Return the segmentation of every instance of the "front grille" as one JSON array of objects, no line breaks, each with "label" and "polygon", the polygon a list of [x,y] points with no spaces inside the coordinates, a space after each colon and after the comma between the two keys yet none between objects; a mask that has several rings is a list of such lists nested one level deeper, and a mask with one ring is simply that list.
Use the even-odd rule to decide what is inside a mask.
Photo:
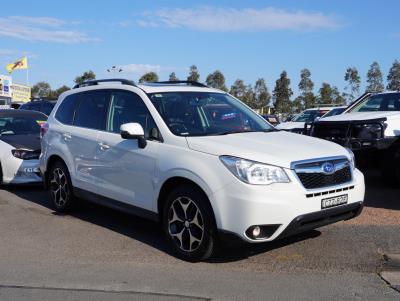
[{"label": "front grille", "polygon": [[[303,186],[307,189],[313,189],[334,186],[350,182],[352,179],[352,169],[349,160],[345,157],[334,157],[332,158],[324,158],[316,160],[300,161],[292,163],[292,166]],[[328,170],[324,169],[329,166]]]},{"label": "front grille", "polygon": [[342,184],[351,181],[351,171],[350,167],[346,167],[337,171],[333,175],[328,175],[320,173],[299,173],[297,174],[300,180],[305,188],[310,189],[332,186]]}]

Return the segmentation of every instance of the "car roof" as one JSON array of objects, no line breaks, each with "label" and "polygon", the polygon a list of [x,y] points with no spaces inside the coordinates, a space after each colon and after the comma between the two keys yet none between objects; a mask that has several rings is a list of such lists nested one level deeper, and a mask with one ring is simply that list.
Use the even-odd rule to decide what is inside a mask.
[{"label": "car roof", "polygon": [[29,116],[42,115],[42,116],[47,118],[47,116],[41,112],[29,110],[11,109],[1,109],[0,112],[0,117],[15,116]]},{"label": "car roof", "polygon": [[136,85],[146,93],[152,93],[173,92],[209,92],[220,93],[224,93],[226,92],[216,89],[207,87],[191,86],[186,85],[168,84],[159,84],[161,85],[153,84],[138,84],[140,85]]}]

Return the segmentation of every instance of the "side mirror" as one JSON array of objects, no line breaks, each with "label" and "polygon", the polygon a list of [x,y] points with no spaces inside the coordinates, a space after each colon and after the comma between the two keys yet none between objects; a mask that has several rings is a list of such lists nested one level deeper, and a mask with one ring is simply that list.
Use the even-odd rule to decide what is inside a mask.
[{"label": "side mirror", "polygon": [[139,123],[127,123],[121,125],[120,130],[121,137],[124,139],[129,139],[138,140],[138,144],[139,148],[144,148],[147,144],[147,142],[144,135],[144,131],[142,127]]},{"label": "side mirror", "polygon": [[320,117],[315,117],[314,122],[316,122],[320,120],[322,118]]}]

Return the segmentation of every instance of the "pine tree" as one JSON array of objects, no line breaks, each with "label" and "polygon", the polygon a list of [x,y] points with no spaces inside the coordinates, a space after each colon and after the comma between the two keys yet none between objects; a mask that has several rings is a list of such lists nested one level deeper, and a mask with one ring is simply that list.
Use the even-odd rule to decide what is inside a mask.
[{"label": "pine tree", "polygon": [[346,91],[350,91],[346,93],[346,95],[350,104],[358,95],[359,97],[360,81],[361,83],[360,77],[358,73],[358,70],[354,67],[348,67],[346,71],[344,79],[349,83],[347,85],[345,89]]},{"label": "pine tree", "polygon": [[311,79],[311,72],[307,69],[302,69],[300,73],[301,80],[300,81],[298,87],[301,93],[299,97],[299,101],[301,101],[302,105],[305,109],[311,108],[315,106],[316,98],[313,92],[314,84],[312,80]]},{"label": "pine tree", "polygon": [[207,85],[211,87],[225,91],[227,91],[227,89],[225,83],[225,78],[221,71],[217,70],[207,76],[206,81]]},{"label": "pine tree", "polygon": [[231,87],[230,92],[233,96],[239,99],[246,104],[251,107],[253,107],[253,105],[254,93],[250,85],[246,85],[243,80],[239,79],[237,79]]},{"label": "pine tree", "polygon": [[260,109],[269,105],[271,97],[271,96],[268,91],[265,80],[263,78],[259,78],[256,82],[255,84],[254,91],[254,108],[256,109]]},{"label": "pine tree", "polygon": [[159,79],[158,75],[154,72],[149,72],[143,75],[142,76],[139,80],[139,83],[148,82],[155,82],[159,81]]},{"label": "pine tree", "polygon": [[373,62],[370,67],[367,74],[367,81],[368,85],[366,88],[366,92],[382,92],[384,89],[383,80],[383,76],[378,63],[377,62]]},{"label": "pine tree", "polygon": [[179,80],[176,75],[175,72],[172,72],[169,76],[169,81],[178,81]]},{"label": "pine tree", "polygon": [[303,111],[304,109],[303,102],[303,98],[300,96],[299,96],[295,98],[295,99],[292,103],[292,113],[299,113]]},{"label": "pine tree", "polygon": [[332,95],[331,93],[332,102],[333,104],[341,106],[345,105],[346,101],[344,95],[340,93],[337,87],[335,86],[333,86],[332,89]]},{"label": "pine tree", "polygon": [[399,91],[400,89],[400,62],[397,60],[395,60],[391,68],[387,77],[388,84],[387,85],[387,89],[390,90],[395,91]]},{"label": "pine tree", "polygon": [[290,113],[292,104],[290,100],[290,98],[293,94],[292,90],[290,88],[290,80],[287,76],[287,72],[283,71],[280,76],[280,77],[277,81],[276,79],[276,84],[274,89],[273,92],[273,97],[274,105],[276,112],[281,113]]},{"label": "pine tree", "polygon": [[199,82],[200,76],[200,74],[199,74],[197,66],[193,65],[190,68],[189,76],[187,78],[188,82],[189,81]]}]

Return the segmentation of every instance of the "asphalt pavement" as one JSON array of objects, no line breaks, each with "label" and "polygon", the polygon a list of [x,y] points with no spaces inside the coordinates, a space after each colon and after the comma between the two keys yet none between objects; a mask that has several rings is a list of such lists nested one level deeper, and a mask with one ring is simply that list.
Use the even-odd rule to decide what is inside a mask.
[{"label": "asphalt pavement", "polygon": [[0,300],[217,300],[276,300],[281,299],[304,300],[400,300],[400,294],[379,275],[385,264],[385,254],[400,254],[400,189],[387,188],[378,176],[372,175],[367,178],[367,193],[365,210],[358,218],[321,228],[279,241],[260,245],[247,245],[232,247],[223,247],[217,256],[207,262],[191,264],[177,259],[170,254],[158,224],[122,213],[90,204],[86,204],[70,215],[60,215],[50,209],[47,194],[41,187],[7,187],[0,190]]}]

